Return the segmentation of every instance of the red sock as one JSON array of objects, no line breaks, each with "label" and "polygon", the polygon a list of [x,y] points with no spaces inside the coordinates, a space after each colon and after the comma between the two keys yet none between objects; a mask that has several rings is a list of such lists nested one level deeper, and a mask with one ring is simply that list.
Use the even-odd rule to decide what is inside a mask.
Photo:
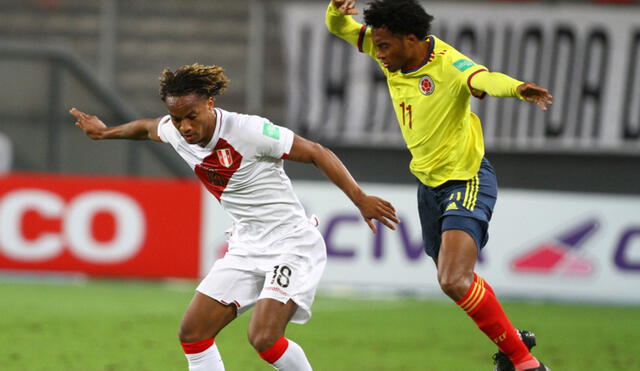
[{"label": "red sock", "polygon": [[214,338],[208,339],[196,342],[189,342],[191,343],[183,342],[181,344],[185,354],[195,354],[200,353],[204,351],[213,345],[215,340]]},{"label": "red sock", "polygon": [[501,351],[507,355],[514,365],[519,365],[525,362],[536,361],[520,338],[516,330],[510,322],[503,310],[492,289],[481,277],[474,273],[474,280],[465,296],[459,301],[455,303],[468,313],[481,330],[498,346]]},{"label": "red sock", "polygon": [[288,347],[288,340],[283,336],[275,342],[273,346],[263,352],[259,352],[260,357],[269,363],[273,364],[275,362],[284,354]]}]

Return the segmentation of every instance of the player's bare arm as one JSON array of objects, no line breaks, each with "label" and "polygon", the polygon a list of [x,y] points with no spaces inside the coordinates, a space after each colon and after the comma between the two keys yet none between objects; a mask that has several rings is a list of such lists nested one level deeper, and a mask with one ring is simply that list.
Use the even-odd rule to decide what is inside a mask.
[{"label": "player's bare arm", "polygon": [[319,144],[296,135],[290,152],[287,158],[294,161],[306,163],[312,163],[322,170],[324,174],[346,194],[359,209],[363,217],[373,232],[376,232],[376,227],[372,220],[374,219],[378,220],[391,229],[395,231],[395,226],[390,222],[401,223],[396,215],[395,208],[387,201],[374,196],[367,195],[359,186],[342,162],[333,152]]},{"label": "player's bare arm", "polygon": [[125,139],[161,141],[157,133],[158,125],[161,118],[149,118],[137,120],[117,126],[109,127],[96,116],[87,114],[73,107],[69,112],[77,119],[75,125],[81,129],[89,137],[94,140],[113,139]]},{"label": "player's bare arm", "polygon": [[547,109],[547,105],[552,105],[552,96],[548,90],[539,86],[534,83],[530,82],[525,82],[517,87],[518,93],[522,96],[524,100],[535,103],[541,110],[546,111]]},{"label": "player's bare arm", "polygon": [[340,11],[343,15],[353,15],[358,14],[358,12],[355,7],[356,3],[355,0],[332,0],[332,2]]}]

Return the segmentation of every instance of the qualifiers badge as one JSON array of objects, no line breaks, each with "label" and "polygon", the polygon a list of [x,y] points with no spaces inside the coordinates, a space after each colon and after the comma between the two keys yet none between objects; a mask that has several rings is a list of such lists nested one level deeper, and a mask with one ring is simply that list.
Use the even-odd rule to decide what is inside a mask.
[{"label": "qualifiers badge", "polygon": [[432,94],[435,90],[435,86],[434,82],[430,76],[426,75],[420,79],[419,84],[419,89],[422,94],[427,96]]}]

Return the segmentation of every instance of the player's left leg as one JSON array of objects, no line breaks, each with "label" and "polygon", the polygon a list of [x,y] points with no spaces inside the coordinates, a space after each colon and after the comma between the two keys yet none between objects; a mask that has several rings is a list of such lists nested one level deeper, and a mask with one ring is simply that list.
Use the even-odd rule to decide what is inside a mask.
[{"label": "player's left leg", "polygon": [[236,318],[237,314],[236,308],[233,304],[226,305],[200,292],[196,292],[184,315],[180,328],[179,335],[181,344],[188,362],[188,367],[190,371],[224,371],[224,365],[215,341],[217,334],[232,321]]},{"label": "player's left leg", "polygon": [[273,249],[287,252],[280,255],[266,257],[258,260],[265,269],[264,283],[251,319],[248,332],[249,341],[263,359],[279,370],[286,371],[292,370],[299,371],[312,370],[303,349],[290,339],[285,338],[285,330],[288,322],[303,324],[309,320],[316,289],[323,272],[326,261],[326,247],[319,231],[313,226],[298,231],[274,244]]},{"label": "player's left leg", "polygon": [[249,324],[248,337],[251,344],[264,360],[271,364],[275,369],[283,371],[303,371],[312,369],[303,350],[298,344],[284,336],[285,332],[286,326],[298,308],[297,304],[293,300],[289,300],[286,304],[274,299],[262,299],[257,302]]},{"label": "player's left leg", "polygon": [[[438,280],[443,291],[461,307],[477,325],[499,348],[502,352],[508,356],[518,371],[533,369],[540,366],[537,360],[533,357],[504,312],[491,287],[481,277],[474,273],[474,268],[477,258],[477,249],[475,240],[464,230],[446,230],[442,235],[442,243],[437,260],[438,272]],[[457,217],[461,220],[468,219],[469,224],[475,222],[474,219]]]},{"label": "player's left leg", "polygon": [[[498,368],[499,371],[513,371],[515,365],[516,370],[535,370],[540,364],[530,353],[528,346],[522,341],[518,333],[505,314],[491,287],[474,272],[479,250],[485,245],[488,239],[488,227],[497,197],[497,183],[495,173],[488,159],[483,159],[477,175],[466,181],[451,181],[431,190],[440,211],[438,228],[441,234],[439,239],[431,232],[425,241],[430,241],[431,246],[426,246],[428,254],[436,258],[438,270],[438,280],[443,291],[465,310],[483,332],[499,347],[500,351],[508,357],[507,362],[511,369]],[[436,212],[433,207],[427,208],[432,214]]]}]

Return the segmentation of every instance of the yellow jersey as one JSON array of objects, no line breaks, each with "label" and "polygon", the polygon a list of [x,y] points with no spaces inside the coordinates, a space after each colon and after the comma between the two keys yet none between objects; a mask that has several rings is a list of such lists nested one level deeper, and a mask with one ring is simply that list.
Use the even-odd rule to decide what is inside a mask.
[{"label": "yellow jersey", "polygon": [[449,45],[432,35],[428,36],[426,40],[428,52],[425,60],[421,64],[410,69],[390,72],[377,60],[375,47],[372,41],[370,28],[357,22],[350,16],[343,16],[331,2],[327,11],[326,22],[329,31],[376,59],[386,77],[389,90],[403,138],[412,156],[410,171],[426,186],[436,187],[450,180],[469,180],[477,174],[484,154],[484,143],[480,119],[471,111],[470,102],[471,96],[483,97],[484,93],[473,89],[470,84],[471,78],[480,71],[487,71],[486,67],[477,64]]}]

